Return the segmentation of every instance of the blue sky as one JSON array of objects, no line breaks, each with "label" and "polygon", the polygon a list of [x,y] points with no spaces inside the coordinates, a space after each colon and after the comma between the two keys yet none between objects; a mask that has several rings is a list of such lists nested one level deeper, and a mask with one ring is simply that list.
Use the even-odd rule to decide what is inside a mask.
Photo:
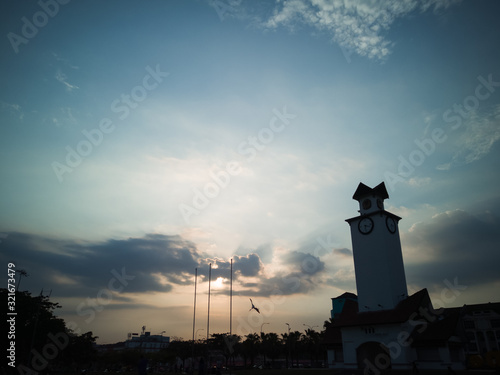
[{"label": "blue sky", "polygon": [[[154,331],[190,339],[194,267],[200,268],[199,327],[204,328],[207,263],[217,266],[212,321],[214,332],[228,332],[227,277],[230,257],[235,260],[235,329],[270,323],[265,329],[285,333],[287,321],[296,329],[322,324],[329,316],[330,298],[355,288],[349,225],[344,220],[357,215],[358,203],[350,198],[360,181],[372,187],[384,181],[389,190],[388,210],[402,217],[400,228],[409,292],[427,287],[438,304],[449,282],[466,286],[444,304],[449,306],[498,300],[499,228],[500,51],[497,3],[444,0],[413,1],[239,0],[106,1],[46,1],[23,3],[10,0],[1,4],[0,147],[2,173],[0,203],[1,259],[29,272],[21,286],[38,295],[41,286],[63,305],[60,314],[84,332],[92,329],[102,343],[121,340],[144,325]],[[130,277],[123,289],[107,294],[109,282],[123,271]],[[267,311],[258,319],[248,315],[248,296]],[[99,309],[89,308],[88,298],[100,300]],[[272,298],[273,290],[281,290],[286,297]]]}]

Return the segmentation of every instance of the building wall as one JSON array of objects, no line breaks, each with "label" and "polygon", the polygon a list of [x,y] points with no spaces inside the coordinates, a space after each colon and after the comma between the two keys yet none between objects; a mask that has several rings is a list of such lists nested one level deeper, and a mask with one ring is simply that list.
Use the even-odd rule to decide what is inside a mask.
[{"label": "building wall", "polygon": [[[446,370],[449,366],[454,369],[460,370],[465,368],[464,362],[465,358],[461,343],[452,341],[448,343],[440,345],[431,345],[415,347],[411,345],[413,341],[409,338],[414,327],[407,322],[400,324],[379,325],[372,327],[368,326],[360,327],[350,327],[342,328],[342,333],[344,349],[345,368],[358,368],[359,360],[357,357],[357,349],[363,344],[369,342],[375,342],[379,343],[389,351],[391,364],[391,368],[395,370],[402,369],[412,369],[414,362],[419,369],[441,369]],[[373,366],[380,368],[375,360]],[[381,359],[380,363],[383,365],[384,361]]]},{"label": "building wall", "polygon": [[407,289],[399,233],[397,227],[395,233],[390,233],[387,228],[386,223],[387,214],[379,214],[369,215],[374,223],[373,230],[368,234],[359,233],[358,226],[359,219],[350,222],[358,301],[359,312],[394,308],[400,301],[407,297]]},{"label": "building wall", "polygon": [[167,348],[170,340],[170,338],[165,336],[157,335],[142,335],[137,337],[133,337],[125,342],[126,349],[136,349],[140,350],[144,352],[157,352],[162,349]]},{"label": "building wall", "polygon": [[500,314],[492,309],[486,307],[484,308],[470,311],[462,317],[461,324],[465,333],[465,340],[467,341],[466,348],[466,354],[484,354],[491,351],[500,350]]},{"label": "building wall", "polygon": [[347,368],[358,368],[357,348],[367,342],[378,342],[388,349],[390,354],[392,369],[398,369],[411,368],[411,364],[415,358],[414,350],[406,341],[412,328],[406,323],[400,324],[368,326],[348,327],[342,328],[342,334],[344,349],[344,362]]}]

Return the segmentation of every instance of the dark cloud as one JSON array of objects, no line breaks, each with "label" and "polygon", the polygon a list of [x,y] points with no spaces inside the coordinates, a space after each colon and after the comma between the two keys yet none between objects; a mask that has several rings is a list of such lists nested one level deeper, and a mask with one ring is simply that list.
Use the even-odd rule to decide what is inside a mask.
[{"label": "dark cloud", "polygon": [[[245,277],[251,277],[258,276],[263,267],[260,257],[256,254],[253,253],[242,256],[236,255],[233,258],[233,279],[235,280],[242,276]],[[230,274],[231,264],[230,260],[226,260],[218,258],[205,258],[200,262],[204,264],[199,267],[199,274],[202,280],[208,280],[208,274],[209,264],[212,264],[212,270],[211,274],[212,280],[221,277],[226,279],[230,279]]]},{"label": "dark cloud", "polygon": [[236,274],[247,277],[257,276],[262,268],[262,264],[260,258],[257,254],[249,254],[245,256],[234,256],[234,263],[233,268]]},{"label": "dark cloud", "polygon": [[311,254],[298,251],[293,251],[281,257],[281,261],[284,266],[292,270],[289,272],[281,272],[275,275],[266,278],[260,277],[258,282],[242,282],[243,289],[236,293],[240,295],[261,296],[268,297],[274,295],[306,294],[322,284],[321,276],[322,278],[325,268],[325,263],[317,257]]},{"label": "dark cloud", "polygon": [[340,248],[338,249],[333,249],[333,253],[341,256],[345,256],[352,257],[353,255],[351,250],[346,248]]},{"label": "dark cloud", "polygon": [[407,248],[417,257],[422,257],[426,262],[414,263],[406,263],[407,282],[422,286],[443,285],[444,280],[453,280],[458,277],[460,284],[471,285],[485,284],[500,280],[498,269],[500,262],[500,253],[498,247],[498,235],[500,231],[500,218],[490,213],[476,215],[460,210],[455,210],[436,215],[432,220],[415,225],[410,232],[403,236],[403,249]]},{"label": "dark cloud", "polygon": [[293,251],[283,257],[283,261],[288,264],[292,266],[292,268],[297,269],[302,273],[310,275],[313,275],[323,271],[325,268],[325,264],[318,257],[311,254],[305,253],[298,251]]},{"label": "dark cloud", "polygon": [[[42,287],[46,291],[51,290],[54,297],[72,297],[95,298],[101,293],[118,288],[120,293],[112,292],[114,301],[121,304],[133,304],[130,293],[171,292],[175,286],[192,285],[194,278],[194,271],[198,268],[198,282],[207,282],[209,265],[212,264],[212,282],[219,277],[229,279],[231,263],[227,260],[199,253],[195,245],[179,236],[173,236],[150,234],[138,238],[112,239],[100,242],[87,242],[23,233],[11,232],[2,242],[0,258],[3,262],[14,262],[18,269],[25,269],[30,276],[22,279],[21,290],[27,290],[37,294]],[[259,255],[253,252],[245,255],[234,255],[233,260],[233,278],[236,282],[234,292],[238,295],[253,296],[270,296],[274,294],[286,295],[308,293],[321,283],[325,273],[325,263],[317,256],[300,251],[292,251],[280,259],[284,268],[289,270],[270,276],[263,273],[264,266]],[[213,293],[228,293],[225,287]]]},{"label": "dark cloud", "polygon": [[[47,290],[52,289],[54,294],[61,297],[68,296],[73,297],[95,295],[97,291],[107,288],[121,288],[122,293],[147,292],[169,292],[172,288],[172,284],[183,285],[191,282],[195,268],[198,264],[200,257],[194,244],[177,236],[150,234],[140,238],[132,238],[121,240],[110,240],[99,243],[87,243],[22,233],[10,233],[2,244],[2,252],[0,256],[4,262],[14,262],[18,269],[25,269],[30,276],[21,280],[21,289],[26,288],[34,292],[41,288]],[[161,280],[160,275],[166,279]]]},{"label": "dark cloud", "polygon": [[264,279],[261,279],[259,283],[242,283],[243,289],[237,292],[238,295],[271,297],[273,295],[283,295],[304,294],[309,292],[317,286],[317,281],[310,275],[299,272],[293,272],[286,274],[279,274],[275,276]]}]

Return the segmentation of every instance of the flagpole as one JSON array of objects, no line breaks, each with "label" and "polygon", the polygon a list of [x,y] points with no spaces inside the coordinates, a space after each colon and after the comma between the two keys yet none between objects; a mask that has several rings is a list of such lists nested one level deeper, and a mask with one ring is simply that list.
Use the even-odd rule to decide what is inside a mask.
[{"label": "flagpole", "polygon": [[231,262],[230,273],[231,271],[230,278],[230,327],[229,334],[230,332],[230,337],[231,339],[232,331],[232,299],[233,277],[233,260],[231,257]]},{"label": "flagpole", "polygon": [[[229,339],[232,344],[232,302],[233,282],[233,260],[231,257],[230,277],[230,322]],[[232,353],[230,353],[229,371],[231,375],[232,364],[231,360],[233,357]],[[232,345],[231,348],[232,350]]]},{"label": "flagpole", "polygon": [[209,354],[208,350],[209,344],[209,329],[210,315],[210,311],[211,283],[211,272],[212,266],[210,262],[209,267],[208,286],[208,302],[207,321],[207,365],[209,365]]},{"label": "flagpole", "polygon": [[195,337],[195,331],[196,307],[197,287],[197,268],[195,268],[194,292],[194,299],[193,318],[193,322],[192,343],[192,357],[191,362],[192,360],[191,367],[193,373],[194,371],[194,357]]}]

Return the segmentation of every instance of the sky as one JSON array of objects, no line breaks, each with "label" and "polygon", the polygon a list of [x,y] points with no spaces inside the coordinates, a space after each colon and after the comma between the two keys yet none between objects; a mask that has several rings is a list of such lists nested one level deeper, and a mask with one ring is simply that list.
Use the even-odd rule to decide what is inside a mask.
[{"label": "sky", "polygon": [[[63,307],[56,311],[76,333],[94,332],[101,344],[122,341],[145,326],[148,332],[192,339],[195,269],[197,273],[196,339],[207,335],[208,265],[212,264],[209,333],[229,332],[229,279],[233,259],[233,333],[276,332],[320,327],[330,316],[331,298],[356,289],[350,230],[345,220],[358,215],[359,204],[351,198],[360,182],[373,187],[384,181],[389,194],[385,209],[403,218],[399,224],[409,294],[427,287],[435,306],[453,307],[469,304],[499,301],[500,227],[500,48],[499,3],[495,1],[416,0],[394,1],[356,0],[213,0],[88,1],[50,0],[24,2],[5,0],[0,4],[0,166],[0,260],[28,273],[20,281],[19,290],[48,294]],[[250,311],[250,297],[261,312]]]}]

